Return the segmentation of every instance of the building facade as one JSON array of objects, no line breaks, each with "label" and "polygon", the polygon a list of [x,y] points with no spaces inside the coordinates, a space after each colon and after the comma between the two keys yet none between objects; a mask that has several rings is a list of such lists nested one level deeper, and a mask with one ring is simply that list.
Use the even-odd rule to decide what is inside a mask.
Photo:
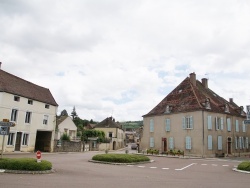
[{"label": "building facade", "polygon": [[229,155],[240,155],[243,153],[248,153],[249,151],[250,127],[244,123],[246,116],[242,106],[240,107],[235,104],[231,98],[227,101],[208,88],[208,80],[204,77],[201,82],[197,80],[195,73],[191,73],[190,76],[185,79],[170,93],[154,108],[147,114],[143,116],[144,127],[140,145],[143,150],[151,148],[160,150],[162,152],[170,150],[179,150],[184,151],[185,155],[192,155],[196,156],[209,157]]},{"label": "building facade", "polygon": [[108,139],[110,140],[109,148],[107,149],[116,150],[124,147],[124,143],[125,135],[124,131],[119,123],[115,122],[115,119],[112,117],[108,117],[101,122],[95,125],[94,129],[97,130],[103,131]]},{"label": "building facade", "polygon": [[1,137],[4,137],[4,152],[9,152],[18,151],[27,152],[39,150],[42,151],[53,151],[53,146],[54,134],[56,122],[56,115],[58,106],[49,89],[39,86],[8,73],[0,69],[0,120],[5,119],[15,122],[15,126],[10,128],[9,134],[5,136],[0,135],[0,144],[2,145],[3,140]]}]

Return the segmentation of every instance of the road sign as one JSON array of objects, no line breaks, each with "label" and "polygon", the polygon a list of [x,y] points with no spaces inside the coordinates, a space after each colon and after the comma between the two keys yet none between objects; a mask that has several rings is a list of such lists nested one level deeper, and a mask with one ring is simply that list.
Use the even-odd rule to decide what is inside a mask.
[{"label": "road sign", "polygon": [[9,133],[9,127],[4,126],[0,126],[0,135],[8,135]]},{"label": "road sign", "polygon": [[38,150],[36,153],[37,162],[41,162],[41,152]]},{"label": "road sign", "polygon": [[244,120],[244,124],[250,124],[250,120]]},{"label": "road sign", "polygon": [[13,122],[8,122],[0,121],[0,126],[9,127],[14,127],[15,125],[15,123]]}]

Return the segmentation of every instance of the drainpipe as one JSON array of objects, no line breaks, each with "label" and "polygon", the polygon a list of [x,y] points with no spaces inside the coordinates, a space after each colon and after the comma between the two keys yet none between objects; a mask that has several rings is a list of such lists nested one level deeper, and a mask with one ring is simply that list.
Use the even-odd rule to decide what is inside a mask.
[{"label": "drainpipe", "polygon": [[204,136],[204,123],[205,125],[204,120],[204,112],[202,109],[202,159],[204,156],[204,143],[205,145]]}]

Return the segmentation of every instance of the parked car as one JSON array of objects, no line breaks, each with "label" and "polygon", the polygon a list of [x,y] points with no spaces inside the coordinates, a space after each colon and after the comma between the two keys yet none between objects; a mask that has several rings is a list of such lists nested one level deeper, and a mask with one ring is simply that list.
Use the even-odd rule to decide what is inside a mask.
[{"label": "parked car", "polygon": [[138,147],[136,143],[132,143],[131,145],[131,149],[134,150],[136,150]]}]

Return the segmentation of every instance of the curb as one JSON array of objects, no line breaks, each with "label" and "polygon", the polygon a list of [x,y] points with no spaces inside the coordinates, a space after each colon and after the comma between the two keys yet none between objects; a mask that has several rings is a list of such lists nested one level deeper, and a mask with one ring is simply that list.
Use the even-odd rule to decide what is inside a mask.
[{"label": "curb", "polygon": [[116,165],[133,165],[140,164],[151,163],[155,161],[153,160],[141,162],[127,163],[116,163],[103,161],[89,160],[88,161],[88,162],[97,163],[105,164]]},{"label": "curb", "polygon": [[234,168],[231,170],[242,173],[250,174],[250,171],[237,170],[239,169],[236,168]]},{"label": "curb", "polygon": [[54,169],[50,170],[40,171],[32,171],[18,170],[10,170],[0,169],[0,173],[5,173],[20,174],[47,174],[54,173],[55,171]]}]

